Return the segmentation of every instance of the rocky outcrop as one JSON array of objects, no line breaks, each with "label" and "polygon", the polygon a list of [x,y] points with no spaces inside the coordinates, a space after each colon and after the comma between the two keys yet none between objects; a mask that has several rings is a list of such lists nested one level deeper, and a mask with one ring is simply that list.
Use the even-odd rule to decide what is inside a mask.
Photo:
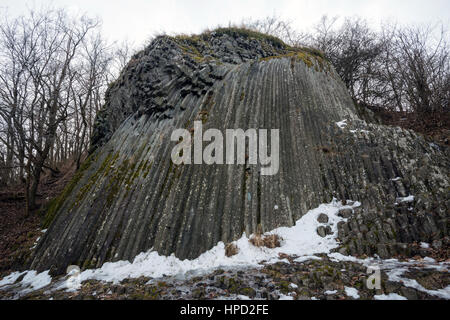
[{"label": "rocky outcrop", "polygon": [[[349,254],[378,254],[384,257],[400,254],[412,254],[407,245],[416,242],[442,242],[448,235],[448,214],[450,206],[449,152],[410,131],[368,123],[361,119],[345,87],[334,71],[318,52],[307,49],[292,49],[276,39],[244,31],[225,29],[189,38],[158,37],[147,49],[133,57],[128,66],[107,93],[107,103],[97,118],[90,157],[64,192],[49,208],[46,220],[49,230],[38,244],[30,268],[62,273],[69,264],[77,264],[85,268],[98,267],[106,261],[131,260],[138,254],[152,248],[164,255],[174,254],[181,259],[194,258],[221,241],[227,243],[257,231],[269,231],[281,226],[291,226],[309,210],[334,198],[358,200],[362,203],[361,208],[348,213],[348,221],[339,225],[340,251]],[[173,165],[170,155],[175,143],[170,141],[172,130],[179,128],[192,129],[195,120],[202,121],[204,129],[216,128],[222,131],[235,128],[280,129],[280,169],[278,175],[262,176],[259,165]]]}]

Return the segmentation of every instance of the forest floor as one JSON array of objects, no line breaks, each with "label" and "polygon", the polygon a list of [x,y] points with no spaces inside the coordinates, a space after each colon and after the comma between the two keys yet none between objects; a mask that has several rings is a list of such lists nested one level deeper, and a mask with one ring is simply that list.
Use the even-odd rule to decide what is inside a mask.
[{"label": "forest floor", "polygon": [[[94,280],[85,281],[76,292],[46,288],[22,295],[22,299],[246,299],[250,298],[265,299],[343,299],[352,298],[352,289],[357,288],[358,296],[362,299],[395,298],[422,299],[437,299],[441,297],[425,292],[429,290],[444,290],[449,284],[448,271],[438,272],[432,268],[411,268],[406,271],[406,275],[426,290],[420,290],[413,286],[407,286],[404,281],[390,281],[387,270],[382,272],[383,286],[381,290],[368,290],[363,282],[367,277],[367,267],[359,262],[351,261],[332,261],[326,255],[319,260],[294,262],[292,257],[286,257],[288,261],[271,264],[262,264],[260,268],[241,270],[220,270],[188,279],[168,278],[163,280],[143,278],[125,280],[120,283],[106,283]],[[43,216],[40,210],[27,214],[25,208],[25,197],[21,186],[0,189],[0,279],[18,269],[24,264],[24,259],[42,235],[43,231],[41,225]],[[446,147],[450,145],[450,113],[417,115],[396,112],[376,111],[376,115],[383,124],[397,126],[413,130],[424,135],[429,140]],[[38,194],[38,205],[42,208],[50,201],[60,194],[75,172],[75,166],[72,161],[60,166],[58,175],[46,174],[42,179]],[[0,291],[0,298],[14,298],[14,290],[8,293]],[[416,257],[417,266],[423,264],[422,257]],[[330,281],[326,284],[322,283],[324,277]]]},{"label": "forest floor", "polygon": [[41,229],[41,224],[43,215],[40,210],[50,201],[59,195],[70,180],[75,172],[75,165],[72,161],[60,166],[60,172],[56,175],[49,173],[44,175],[41,180],[41,184],[38,191],[37,200],[38,209],[28,214],[27,215],[25,198],[23,186],[16,186],[0,189],[0,277],[4,276],[21,265],[24,259],[42,234]]}]

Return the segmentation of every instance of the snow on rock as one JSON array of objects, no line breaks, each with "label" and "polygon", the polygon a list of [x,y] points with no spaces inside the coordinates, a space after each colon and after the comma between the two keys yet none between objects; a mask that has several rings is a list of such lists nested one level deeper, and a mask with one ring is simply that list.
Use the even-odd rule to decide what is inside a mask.
[{"label": "snow on rock", "polygon": [[396,202],[398,203],[396,204],[401,203],[409,203],[414,202],[415,198],[413,195],[411,195],[407,197],[401,197],[397,198]]},{"label": "snow on rock", "polygon": [[434,259],[427,257],[420,261],[413,260],[405,261],[400,261],[396,259],[388,259],[384,260],[377,258],[358,259],[358,258],[350,256],[345,256],[339,253],[332,253],[328,255],[332,261],[338,262],[339,261],[347,261],[359,263],[368,267],[376,266],[388,274],[389,281],[396,282],[401,282],[405,286],[424,292],[430,295],[445,299],[450,299],[450,286],[437,290],[430,290],[425,288],[413,279],[407,278],[403,275],[412,269],[432,269],[443,272],[449,272],[450,262],[442,262],[438,263]]},{"label": "snow on rock", "polygon": [[344,129],[347,125],[347,121],[349,120],[345,119],[341,121],[336,123],[336,124],[339,128]]},{"label": "snow on rock", "polygon": [[[437,297],[444,299],[450,299],[450,285],[443,289],[435,290],[430,290],[425,288],[421,285],[414,279],[407,278],[401,276],[408,271],[408,268],[398,268],[390,270],[387,274],[390,281],[400,282],[404,285]],[[434,266],[429,266],[439,270],[443,270],[441,265],[436,265]],[[448,269],[443,269],[446,270],[448,273]]]}]

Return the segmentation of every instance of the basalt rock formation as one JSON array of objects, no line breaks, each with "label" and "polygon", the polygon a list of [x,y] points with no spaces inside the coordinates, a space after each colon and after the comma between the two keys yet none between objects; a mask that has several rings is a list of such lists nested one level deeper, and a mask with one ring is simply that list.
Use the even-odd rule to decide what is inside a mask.
[{"label": "basalt rock formation", "polygon": [[[413,254],[410,244],[415,242],[442,243],[448,236],[448,219],[450,207],[449,152],[410,131],[371,123],[361,117],[341,80],[320,53],[310,49],[293,49],[274,38],[243,30],[220,29],[214,32],[192,37],[158,37],[145,50],[134,56],[119,78],[108,90],[104,107],[97,117],[90,156],[61,196],[48,209],[46,219],[48,230],[37,246],[30,263],[30,268],[62,273],[69,264],[76,264],[85,268],[100,267],[105,261],[131,260],[137,255],[152,248],[164,255],[174,254],[180,259],[195,258],[221,241],[227,243],[260,230],[266,232],[281,226],[291,226],[309,210],[335,198],[357,200],[363,204],[359,209],[348,213],[348,221],[339,225],[340,252],[351,254],[376,254],[387,257],[397,254]],[[262,176],[259,165],[173,165],[170,154],[176,143],[170,141],[172,130],[179,128],[192,129],[194,121],[202,121],[204,129],[280,129],[280,170],[275,176]]]}]

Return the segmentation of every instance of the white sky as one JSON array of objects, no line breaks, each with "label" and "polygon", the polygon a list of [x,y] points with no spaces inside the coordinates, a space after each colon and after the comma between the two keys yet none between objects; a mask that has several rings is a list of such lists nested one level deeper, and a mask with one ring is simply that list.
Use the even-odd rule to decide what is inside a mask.
[{"label": "white sky", "polygon": [[43,5],[52,5],[56,7],[61,7],[99,17],[103,20],[103,29],[110,40],[119,41],[127,39],[136,45],[140,45],[153,34],[163,31],[170,33],[198,33],[208,27],[212,28],[218,25],[226,25],[230,22],[239,22],[246,18],[261,18],[275,14],[287,20],[291,21],[298,30],[305,30],[318,21],[322,15],[335,16],[362,16],[375,25],[386,19],[397,21],[402,24],[414,23],[416,24],[441,22],[449,26],[450,22],[450,0],[273,0],[238,0],[234,1],[218,0],[0,0],[0,11],[8,10],[9,15],[15,16],[26,12],[27,8],[39,7]]}]

